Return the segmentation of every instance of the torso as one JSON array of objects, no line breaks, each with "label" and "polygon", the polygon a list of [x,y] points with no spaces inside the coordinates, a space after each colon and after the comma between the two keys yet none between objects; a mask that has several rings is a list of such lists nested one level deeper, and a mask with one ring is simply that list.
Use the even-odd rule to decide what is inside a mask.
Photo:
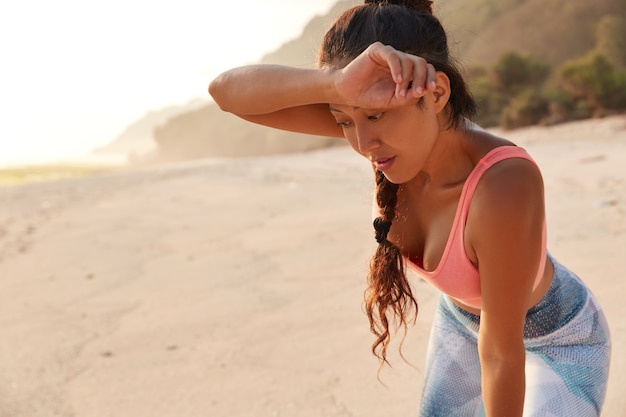
[{"label": "torso", "polygon": [[[446,184],[435,186],[428,184],[418,188],[401,186],[398,191],[398,202],[396,208],[396,217],[388,238],[400,248],[405,257],[426,271],[434,271],[440,263],[450,235],[460,197],[465,181],[480,159],[491,150],[497,147],[512,144],[507,141],[480,130],[472,130],[459,147],[459,151],[463,153],[463,157],[457,159],[456,176]],[[532,294],[529,308],[538,303],[549,287],[554,268],[550,262],[546,262],[543,278]],[[471,224],[467,224],[467,230],[464,237],[467,256],[474,265],[478,265],[477,256],[471,245]],[[480,314],[480,310],[468,306],[457,300],[451,299],[460,307],[474,314]]]}]

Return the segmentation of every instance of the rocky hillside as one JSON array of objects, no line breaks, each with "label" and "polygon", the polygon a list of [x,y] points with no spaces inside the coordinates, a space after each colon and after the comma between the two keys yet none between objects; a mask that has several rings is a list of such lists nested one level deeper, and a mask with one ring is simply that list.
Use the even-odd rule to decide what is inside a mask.
[{"label": "rocky hillside", "polygon": [[[435,12],[449,32],[451,46],[456,55],[466,67],[493,64],[504,52],[513,51],[529,53],[553,65],[558,65],[569,59],[580,57],[594,47],[596,26],[603,17],[609,15],[626,16],[626,2],[622,0],[499,0],[435,0]],[[210,156],[238,156],[300,151],[337,144],[337,140],[304,136],[275,130],[249,124],[222,112],[213,103],[200,108],[193,108],[174,117],[154,130],[154,137],[161,157],[174,159]],[[343,10],[360,1],[342,0],[325,16],[317,16],[305,27],[301,36],[285,44],[281,48],[263,57],[261,63],[276,63],[308,67],[314,66],[319,41],[332,20]]]},{"label": "rocky hillside", "polygon": [[[342,145],[343,141],[331,138],[324,138],[281,131],[251,124],[229,114],[223,113],[214,103],[171,118],[169,122],[155,129],[154,136],[161,158],[170,159],[181,159],[211,156],[247,156],[305,151],[323,147]],[[268,54],[261,59],[260,63],[277,63],[305,67],[314,67],[316,59],[317,44],[332,21],[344,10],[356,1],[345,0],[340,2],[326,15],[313,18],[304,29],[300,37],[286,43],[274,52]]]},{"label": "rocky hillside", "polygon": [[567,60],[579,57],[594,47],[597,23],[605,16],[626,16],[626,0],[567,0],[444,0],[440,2],[434,1],[437,6],[436,13],[450,34],[455,53],[466,65],[478,65],[491,64],[506,51],[515,51],[528,53],[555,66]]},{"label": "rocky hillside", "polygon": [[131,160],[156,150],[156,144],[154,140],[154,132],[155,128],[167,122],[174,117],[194,110],[207,105],[209,99],[203,101],[199,100],[194,100],[183,106],[171,106],[155,111],[149,112],[128,126],[111,142],[101,147],[94,150],[94,154],[104,154],[127,155]]}]

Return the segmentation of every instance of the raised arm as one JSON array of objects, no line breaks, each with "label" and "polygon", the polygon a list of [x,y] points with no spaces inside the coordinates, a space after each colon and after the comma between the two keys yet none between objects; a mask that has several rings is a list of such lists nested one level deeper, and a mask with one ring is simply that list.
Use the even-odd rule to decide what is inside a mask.
[{"label": "raised arm", "polygon": [[343,133],[328,109],[328,103],[345,104],[367,108],[383,109],[416,103],[418,99],[432,89],[435,76],[435,69],[420,57],[400,52],[389,46],[374,43],[343,69],[322,68],[317,70],[274,65],[257,65],[235,68],[220,75],[209,85],[209,91],[220,108],[252,122],[286,130],[325,136],[343,137]]},{"label": "raised arm", "polygon": [[229,112],[252,122],[285,130],[324,136],[343,137],[343,133],[328,108],[328,103],[340,101],[334,82],[334,70],[326,69],[306,69],[274,65],[253,65],[230,70],[222,74],[212,81],[209,87],[209,92],[222,110]]}]

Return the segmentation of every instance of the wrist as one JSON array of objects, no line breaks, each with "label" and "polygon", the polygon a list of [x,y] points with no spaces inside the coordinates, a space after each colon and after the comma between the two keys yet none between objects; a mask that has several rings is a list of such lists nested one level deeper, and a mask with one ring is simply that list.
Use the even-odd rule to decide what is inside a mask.
[{"label": "wrist", "polygon": [[326,103],[345,104],[345,98],[340,94],[338,86],[341,74],[341,70],[333,68],[322,68],[319,70],[323,80],[323,88],[319,91],[323,91],[324,98],[323,102]]}]

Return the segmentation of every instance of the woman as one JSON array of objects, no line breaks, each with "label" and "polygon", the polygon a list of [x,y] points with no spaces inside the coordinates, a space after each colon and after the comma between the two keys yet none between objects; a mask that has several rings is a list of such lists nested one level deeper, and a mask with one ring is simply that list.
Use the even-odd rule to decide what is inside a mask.
[{"label": "woman", "polygon": [[376,341],[372,349],[384,363],[392,326],[406,326],[418,309],[404,270],[406,264],[442,292],[431,335],[421,410],[422,416],[598,416],[604,399],[610,354],[608,327],[599,306],[582,281],[547,254],[543,184],[539,169],[527,153],[510,142],[483,131],[469,121],[477,108],[449,54],[445,32],[432,13],[431,1],[368,1],[345,12],[324,36],[317,70],[263,65],[233,69],[217,77],[208,89],[220,107],[249,121],[281,129],[312,134],[345,138],[354,150],[372,162],[376,177],[375,237],[379,244],[371,263],[365,306]]}]

